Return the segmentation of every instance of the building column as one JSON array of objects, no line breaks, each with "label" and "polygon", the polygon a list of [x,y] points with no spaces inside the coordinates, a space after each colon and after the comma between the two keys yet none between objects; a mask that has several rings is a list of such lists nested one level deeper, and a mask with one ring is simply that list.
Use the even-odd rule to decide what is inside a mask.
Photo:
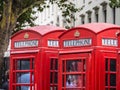
[{"label": "building column", "polygon": [[107,23],[112,23],[113,25],[113,18],[114,20],[113,15],[113,10],[108,4],[106,9],[107,11]]},{"label": "building column", "polygon": [[116,17],[115,15],[116,19],[116,24],[119,25],[120,25],[120,8],[116,8],[116,15],[115,13]]}]

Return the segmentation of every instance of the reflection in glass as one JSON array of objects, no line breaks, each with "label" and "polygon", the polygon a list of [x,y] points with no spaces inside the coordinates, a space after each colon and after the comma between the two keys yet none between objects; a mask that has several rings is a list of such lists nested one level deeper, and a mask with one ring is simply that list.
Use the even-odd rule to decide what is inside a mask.
[{"label": "reflection in glass", "polygon": [[[17,85],[16,90],[34,90],[34,86],[30,86],[26,85],[28,86],[23,85],[22,86],[18,86]],[[30,89],[31,88],[33,89]]]},{"label": "reflection in glass", "polygon": [[17,60],[17,70],[29,70],[30,68],[30,59],[24,59],[20,60]]},{"label": "reflection in glass", "polygon": [[85,59],[83,59],[83,71],[86,71],[86,66]]},{"label": "reflection in glass", "polygon": [[67,72],[79,71],[83,71],[83,67],[84,69],[82,60],[67,60],[66,63],[66,68]]},{"label": "reflection in glass", "polygon": [[58,70],[58,59],[54,58],[51,58],[50,61],[50,70]]},{"label": "reflection in glass", "polygon": [[[17,73],[17,77],[16,81],[17,79],[17,83],[26,84],[34,83],[34,74],[26,73]],[[28,85],[25,85],[17,87],[17,90],[29,90],[30,86]],[[32,86],[32,88],[33,88],[33,87]]]},{"label": "reflection in glass", "polygon": [[70,75],[66,75],[66,87],[72,88],[73,87],[82,87],[83,86],[82,77],[81,75],[72,75],[68,74]]},{"label": "reflection in glass", "polygon": [[58,90],[58,89],[55,85],[54,90]]},{"label": "reflection in glass", "polygon": [[[18,84],[19,83],[25,83],[29,84],[34,82],[34,74],[26,73],[17,73],[17,80],[16,78]],[[31,79],[32,79],[32,80],[31,81]]]}]

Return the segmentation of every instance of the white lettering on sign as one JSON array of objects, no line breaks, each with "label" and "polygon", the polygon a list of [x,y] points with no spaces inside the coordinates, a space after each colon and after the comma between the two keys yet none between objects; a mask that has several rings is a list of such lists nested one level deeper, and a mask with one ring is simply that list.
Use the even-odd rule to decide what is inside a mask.
[{"label": "white lettering on sign", "polygon": [[65,40],[64,43],[64,47],[68,47],[79,46],[85,46],[92,45],[92,39],[88,38],[87,39],[83,39],[73,40]]},{"label": "white lettering on sign", "polygon": [[118,41],[115,39],[103,38],[102,41],[102,45],[109,46],[118,46]]},{"label": "white lettering on sign", "polygon": [[48,40],[48,46],[53,47],[59,47],[59,41],[57,40]]},{"label": "white lettering on sign", "polygon": [[27,41],[16,41],[14,44],[15,49],[16,48],[27,47],[34,47],[38,46],[38,40],[29,40]]}]

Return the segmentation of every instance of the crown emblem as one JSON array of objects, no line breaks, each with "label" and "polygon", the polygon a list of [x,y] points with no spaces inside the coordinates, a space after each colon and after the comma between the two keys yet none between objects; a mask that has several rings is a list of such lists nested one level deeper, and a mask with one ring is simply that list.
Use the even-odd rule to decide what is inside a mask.
[{"label": "crown emblem", "polygon": [[25,39],[29,38],[29,34],[27,33],[25,33],[24,38]]},{"label": "crown emblem", "polygon": [[79,37],[80,36],[80,32],[77,30],[74,34],[75,37]]}]

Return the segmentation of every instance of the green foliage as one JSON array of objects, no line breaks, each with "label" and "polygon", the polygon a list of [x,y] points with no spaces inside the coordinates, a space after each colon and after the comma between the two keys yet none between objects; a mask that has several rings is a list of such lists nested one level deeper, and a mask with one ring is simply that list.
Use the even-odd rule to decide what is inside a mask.
[{"label": "green foliage", "polygon": [[116,8],[120,7],[120,0],[110,0],[110,4],[109,4],[111,8],[113,8],[118,7]]},{"label": "green foliage", "polygon": [[[46,0],[41,0],[41,2],[42,4],[37,3],[33,5],[32,9],[31,7],[25,12],[20,15],[17,19],[17,21],[16,26],[12,32],[13,33],[14,33],[22,29],[27,26],[34,26],[34,24],[35,26],[34,21],[37,17],[32,14],[34,14],[39,11],[41,12],[45,9],[43,8],[49,8],[49,4],[46,4]],[[54,4],[56,3],[62,12],[62,16],[63,16],[67,23],[71,23],[71,19],[75,20],[75,16],[74,15],[79,9],[76,8],[74,3],[73,3],[68,0],[58,0],[60,1],[56,0],[47,0],[49,3]],[[26,7],[28,7],[35,2],[40,1],[38,0],[13,0],[13,4],[12,7],[14,12],[16,12],[17,9],[16,8],[20,9],[18,10],[21,11]],[[0,0],[0,18],[2,17],[3,9],[3,4],[4,0]],[[33,8],[36,8],[37,9],[35,12]]]},{"label": "green foliage", "polygon": [[31,14],[35,14],[37,12],[33,11],[35,10],[29,9],[27,11],[20,16],[17,20],[16,26],[12,33],[14,34],[15,33],[20,30],[21,30],[27,26],[34,26],[34,24],[35,26],[34,21],[37,17],[36,17]]},{"label": "green foliage", "polygon": [[[25,12],[21,15],[19,17],[17,20],[16,26],[12,32],[12,34],[16,33],[18,31],[23,29],[28,26],[35,26],[35,25],[34,21],[38,18],[34,15],[37,11],[42,12],[45,7],[46,3],[44,2],[43,1],[42,5],[38,4],[34,5],[33,8],[30,8]],[[34,10],[35,7],[37,10]],[[30,1],[29,3],[31,3]],[[24,3],[25,3],[25,2],[24,1]]]}]

